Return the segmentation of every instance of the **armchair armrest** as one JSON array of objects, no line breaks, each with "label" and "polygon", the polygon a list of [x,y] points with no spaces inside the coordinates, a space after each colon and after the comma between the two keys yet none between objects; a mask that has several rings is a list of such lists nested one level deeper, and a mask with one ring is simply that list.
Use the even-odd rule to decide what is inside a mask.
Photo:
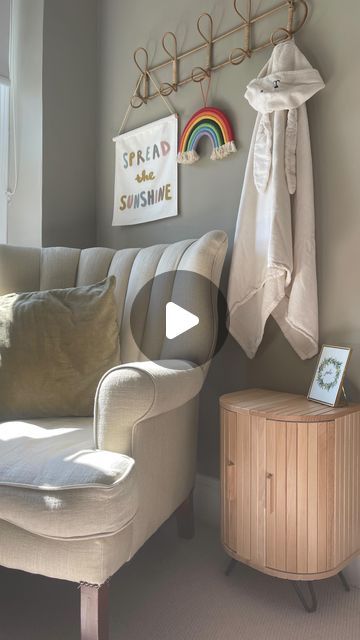
[{"label": "armchair armrest", "polygon": [[135,425],[143,420],[165,413],[185,404],[198,394],[204,381],[204,374],[201,368],[182,360],[164,360],[155,362],[150,361],[126,364],[118,366],[108,371],[103,377],[99,383],[95,399],[94,416],[94,427],[95,447],[125,453],[131,455],[132,432]]}]

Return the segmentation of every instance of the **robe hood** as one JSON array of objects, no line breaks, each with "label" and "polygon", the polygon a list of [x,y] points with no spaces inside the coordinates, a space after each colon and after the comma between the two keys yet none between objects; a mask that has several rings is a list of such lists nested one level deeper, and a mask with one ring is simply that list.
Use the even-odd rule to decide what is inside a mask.
[{"label": "robe hood", "polygon": [[285,172],[289,193],[293,194],[296,189],[296,178],[295,161],[297,138],[297,109],[315,94],[325,86],[319,72],[313,68],[295,44],[294,39],[275,46],[269,61],[262,70],[257,78],[250,82],[245,93],[245,97],[249,103],[261,116],[254,149],[254,179],[256,187],[259,192],[264,192],[267,187],[271,170],[273,135],[273,121],[270,115],[275,112],[287,111],[285,126]]},{"label": "robe hood", "polygon": [[258,77],[250,82],[244,96],[255,110],[263,114],[270,113],[276,111],[294,109],[300,106],[325,86],[323,81],[318,71],[312,68],[310,64],[298,48],[293,40],[275,46],[270,60],[260,73]]}]

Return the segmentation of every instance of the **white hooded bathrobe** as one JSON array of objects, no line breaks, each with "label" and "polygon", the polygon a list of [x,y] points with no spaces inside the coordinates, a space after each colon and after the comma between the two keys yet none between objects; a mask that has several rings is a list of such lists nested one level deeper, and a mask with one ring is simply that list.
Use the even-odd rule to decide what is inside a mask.
[{"label": "white hooded bathrobe", "polygon": [[257,78],[248,85],[245,97],[258,114],[252,139],[244,181],[236,229],[229,282],[228,301],[230,315],[229,330],[245,351],[249,358],[253,358],[262,339],[267,318],[272,314],[292,347],[302,359],[314,357],[318,350],[318,312],[315,249],[315,234],[312,162],[307,114],[305,102],[325,85],[318,72],[314,70],[292,40],[276,45],[269,61]]}]

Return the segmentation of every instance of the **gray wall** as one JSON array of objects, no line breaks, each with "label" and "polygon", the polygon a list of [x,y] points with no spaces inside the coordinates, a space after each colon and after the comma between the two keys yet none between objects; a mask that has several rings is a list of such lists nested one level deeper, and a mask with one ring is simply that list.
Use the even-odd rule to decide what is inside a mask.
[{"label": "gray wall", "polygon": [[83,247],[95,244],[95,181],[97,70],[97,0],[45,0],[44,14],[43,63],[43,213],[42,228],[43,246],[58,245]]},{"label": "gray wall", "polygon": [[[141,45],[149,48],[151,62],[164,58],[159,42],[164,31],[172,30],[177,34],[181,51],[198,43],[195,24],[200,11],[213,13],[216,31],[222,31],[234,24],[236,18],[231,9],[232,3],[204,0],[200,5],[192,0],[151,0],[102,0],[99,18],[99,60],[97,182],[97,240],[99,244],[115,247],[142,246],[194,237],[214,228],[224,229],[232,240],[247,156],[255,115],[243,97],[246,85],[257,73],[270,55],[269,50],[258,54],[238,67],[228,67],[214,75],[209,102],[225,110],[232,117],[239,152],[230,159],[214,163],[204,157],[196,166],[180,168],[180,216],[169,220],[124,228],[112,228],[111,223],[113,202],[114,150],[112,139],[120,124],[136,79],[136,69],[132,61],[132,50]],[[360,87],[355,77],[357,70],[357,27],[360,16],[359,0],[347,0],[347,11],[335,0],[317,0],[310,3],[312,7],[309,20],[297,38],[299,46],[323,76],[328,87],[309,102],[309,110],[315,173],[321,342],[353,345],[354,352],[349,376],[354,399],[360,393],[360,297],[358,285],[360,254],[358,247],[360,227],[360,181],[358,177],[359,137],[358,110]],[[231,338],[214,362],[202,397],[199,457],[199,470],[210,475],[218,474],[218,435],[217,398],[221,393],[251,385],[301,392],[307,391],[315,361],[301,362],[274,324],[270,321],[260,350],[254,361],[249,362]],[[181,128],[195,110],[201,106],[201,94],[198,85],[191,84],[181,89],[172,100],[181,117]],[[157,100],[132,113],[127,127],[131,128],[167,114],[162,101]],[[222,43],[217,49],[216,58],[222,59],[227,56],[229,44]],[[269,20],[264,27],[258,27],[255,36],[258,43],[269,30]],[[268,9],[271,3],[253,1],[254,10]],[[287,22],[278,18],[270,21],[274,27]],[[242,45],[237,35],[232,42],[233,47]],[[204,144],[203,153],[208,156],[209,148]],[[197,65],[204,63],[200,54]]]}]

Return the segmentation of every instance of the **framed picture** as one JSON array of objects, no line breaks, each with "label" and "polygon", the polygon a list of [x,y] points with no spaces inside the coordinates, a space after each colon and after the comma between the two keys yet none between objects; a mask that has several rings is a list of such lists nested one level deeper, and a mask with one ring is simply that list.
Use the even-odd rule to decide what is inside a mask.
[{"label": "framed picture", "polygon": [[310,388],[307,399],[331,406],[337,406],[341,399],[343,388],[343,382],[346,370],[351,353],[351,347],[342,347],[327,345],[323,345],[321,351],[315,373]]}]

